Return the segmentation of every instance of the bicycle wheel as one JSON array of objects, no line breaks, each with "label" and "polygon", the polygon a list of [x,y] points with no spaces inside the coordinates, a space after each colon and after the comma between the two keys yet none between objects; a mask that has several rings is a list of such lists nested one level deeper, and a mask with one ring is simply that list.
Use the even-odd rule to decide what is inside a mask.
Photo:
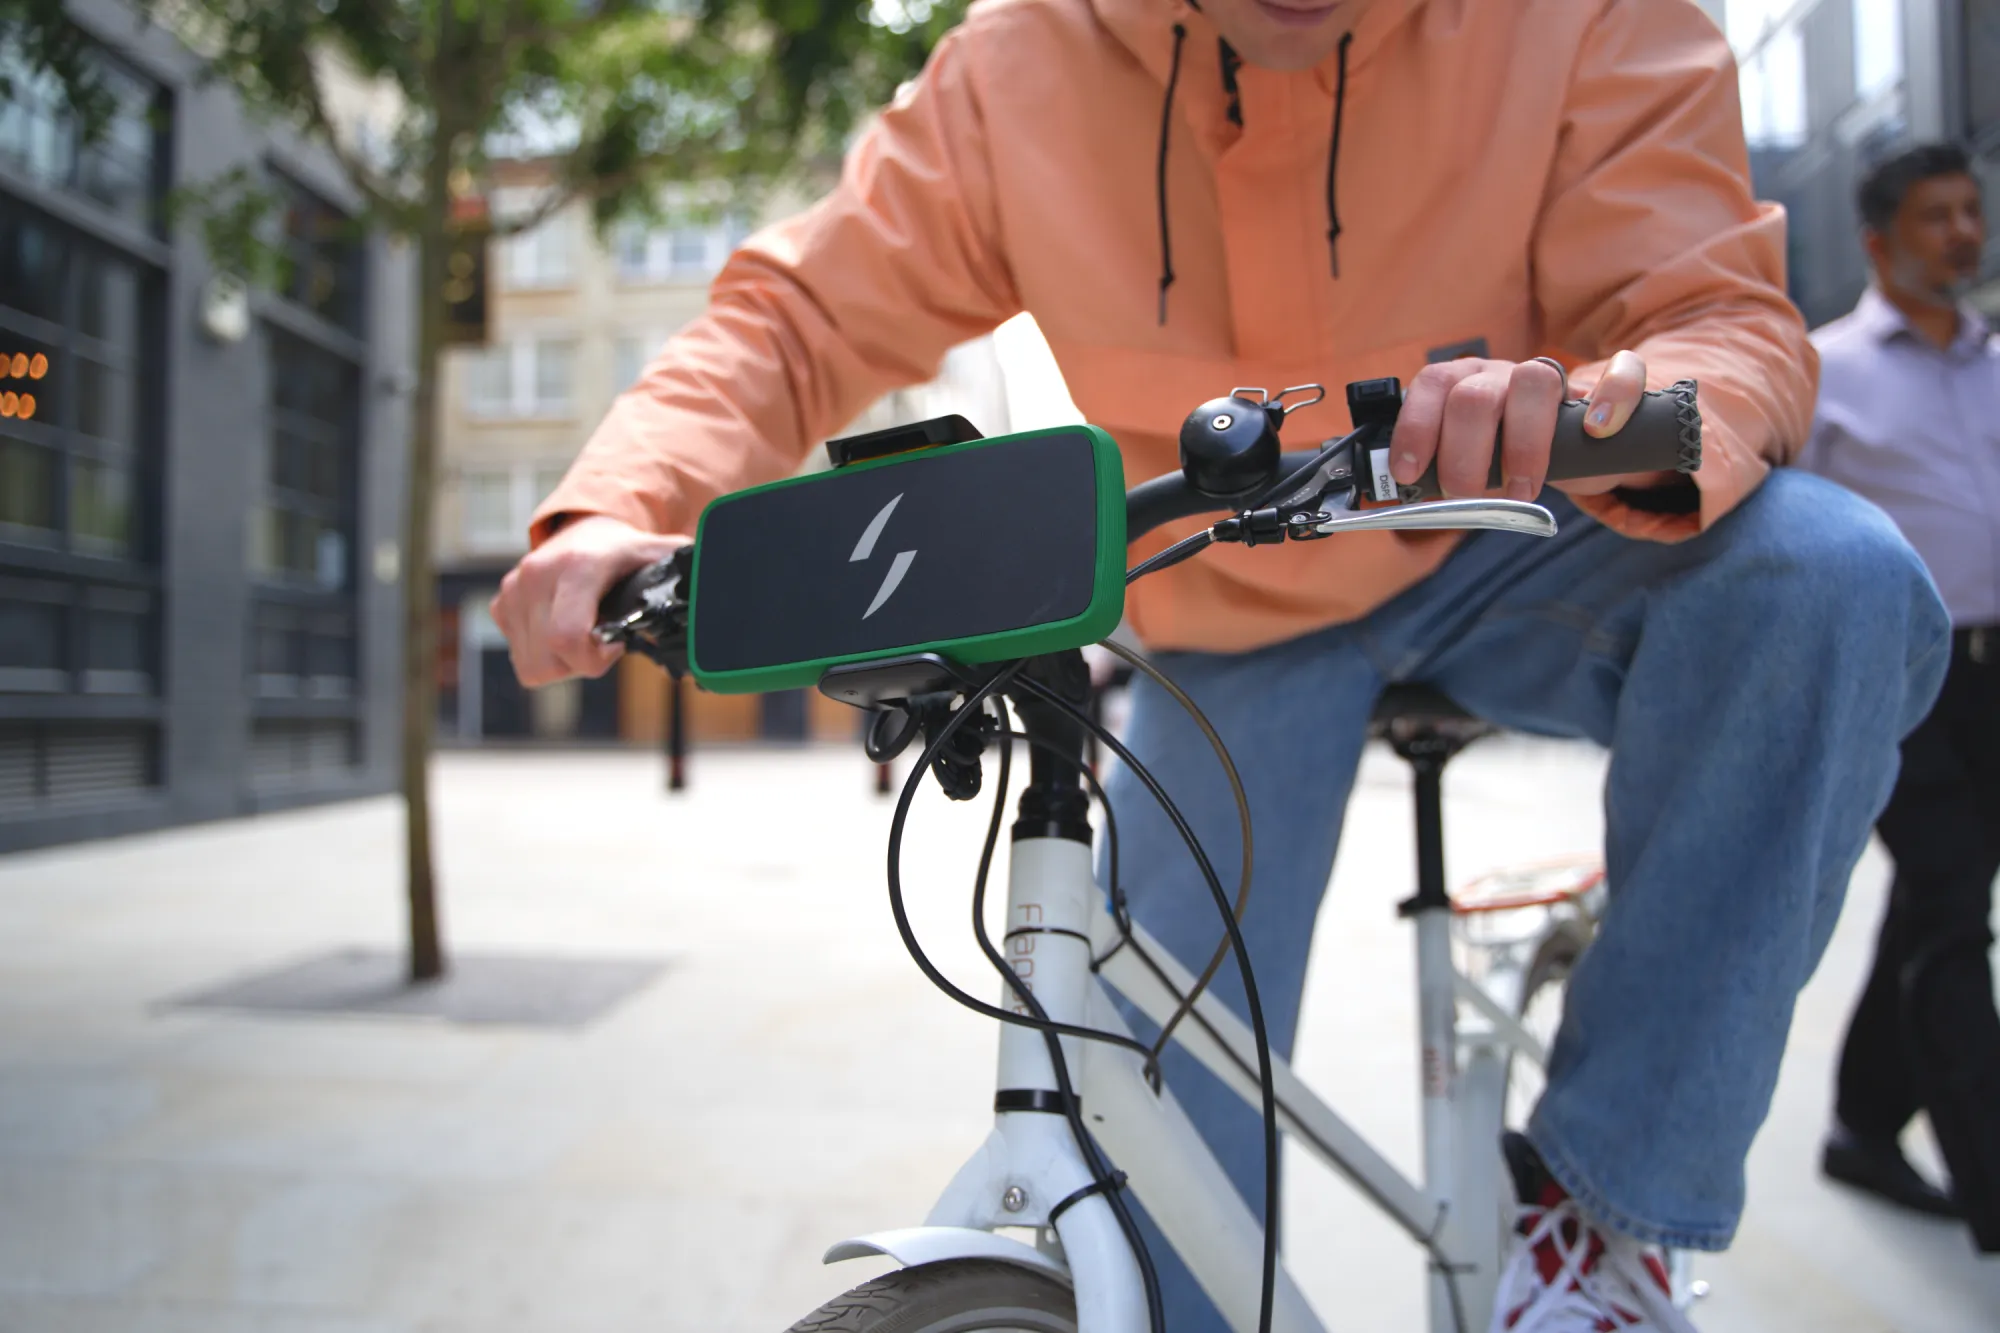
[{"label": "bicycle wheel", "polygon": [[[1572,969],[1589,940],[1581,928],[1570,923],[1558,926],[1539,944],[1527,970],[1516,1015],[1523,1027],[1549,1050],[1562,1017],[1564,988]],[[1506,1129],[1523,1130],[1547,1081],[1541,1065],[1520,1055],[1509,1055],[1503,1107],[1503,1124]]]},{"label": "bicycle wheel", "polygon": [[1058,1281],[1017,1265],[989,1260],[948,1260],[899,1270],[851,1289],[794,1324],[787,1333],[1078,1333],[1072,1293]]}]

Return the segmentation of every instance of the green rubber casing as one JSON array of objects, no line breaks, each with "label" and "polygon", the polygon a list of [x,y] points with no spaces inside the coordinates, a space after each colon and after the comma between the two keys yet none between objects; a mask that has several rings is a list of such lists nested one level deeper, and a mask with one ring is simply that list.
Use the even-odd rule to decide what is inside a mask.
[{"label": "green rubber casing", "polygon": [[720,496],[705,509],[698,527],[690,594],[689,662],[700,685],[716,693],[763,692],[814,686],[827,668],[931,651],[968,666],[1010,660],[1081,647],[1109,636],[1123,616],[1126,533],[1123,466],[1117,446],[1105,431],[1088,425],[1062,427],[917,450]]}]

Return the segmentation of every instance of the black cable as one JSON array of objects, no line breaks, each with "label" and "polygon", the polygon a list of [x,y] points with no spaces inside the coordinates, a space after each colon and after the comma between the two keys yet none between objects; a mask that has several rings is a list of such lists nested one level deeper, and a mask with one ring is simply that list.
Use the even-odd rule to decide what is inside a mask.
[{"label": "black cable", "polygon": [[1157,779],[1115,735],[1063,696],[1027,676],[1019,676],[1017,685],[1069,714],[1073,720],[1116,754],[1149,789],[1194,855],[1225,923],[1239,966],[1258,1059],[1264,1135],[1265,1185],[1262,1281],[1258,1333],[1269,1333],[1273,1312],[1278,1253],[1279,1175],[1278,1122],[1268,1033],[1246,943],[1233,914],[1227,894],[1190,824]]},{"label": "black cable", "polygon": [[[1119,832],[1115,813],[1101,782],[1089,769],[1081,771],[1099,805],[1105,822],[1105,843],[1112,914],[1121,934],[1118,943],[1092,963],[1096,971],[1121,949],[1129,946],[1181,1010],[1246,1078],[1256,1081],[1256,1071],[1226,1042],[1208,1018],[1194,1008],[1199,992],[1180,993],[1155,958],[1135,938],[1119,872],[1120,856]],[[1455,1333],[1470,1333],[1457,1276],[1459,1270],[1439,1246],[1435,1234],[1410,1233],[1425,1250],[1436,1268],[1446,1277]],[[1296,1134],[1332,1162],[1341,1161],[1338,1152],[1277,1098],[1274,1090],[1274,1102],[1292,1116]],[[1359,1176],[1348,1176],[1350,1183],[1389,1217],[1396,1217],[1394,1205]],[[1043,740],[1020,733],[1009,733],[1041,746]]]},{"label": "black cable", "polygon": [[[1459,1333],[1468,1333],[1464,1301],[1458,1292],[1458,1274],[1460,1270],[1438,1246],[1437,1234],[1413,1232],[1409,1234],[1430,1256],[1430,1261],[1444,1276],[1452,1304],[1452,1326]],[[1202,1030],[1243,1077],[1256,1080],[1256,1073],[1200,1010],[1187,1015],[1195,1026]],[[1164,969],[1137,940],[1126,936],[1123,947],[1129,947],[1168,995],[1180,1000],[1180,993]],[[1330,1161],[1340,1161],[1340,1154],[1281,1100],[1278,1107],[1292,1118],[1292,1132],[1317,1149]],[[1368,1187],[1368,1181],[1349,1175],[1348,1183],[1391,1217],[1396,1217],[1396,1209],[1385,1195]]]},{"label": "black cable", "polygon": [[1128,585],[1140,578],[1185,561],[1208,547],[1214,541],[1212,529],[1205,529],[1172,545],[1129,570],[1124,581]]},{"label": "black cable", "polygon": [[[1008,730],[1005,699],[997,699],[1001,723],[1001,749],[993,812],[982,851],[973,895],[972,918],[975,938],[991,964],[1040,1023],[1067,1123],[1093,1180],[1094,1192],[1103,1194],[1130,1246],[1141,1275],[1152,1333],[1165,1333],[1164,1303],[1151,1254],[1121,1192],[1126,1177],[1112,1167],[1084,1125],[1061,1042],[1038,999],[1008,964],[991,939],[984,920],[984,904],[991,865],[1005,811],[1010,774],[1012,741],[1016,736],[1061,755],[1055,742]],[[1050,1209],[1049,1222],[1052,1228],[1061,1211],[1082,1198],[1086,1191],[1077,1191]]]},{"label": "black cable", "polygon": [[[891,833],[890,874],[892,907],[907,950],[932,984],[974,1011],[1042,1032],[1048,1043],[1067,1119],[1094,1177],[1102,1167],[1106,1174],[1100,1185],[1132,1248],[1145,1280],[1152,1267],[1144,1242],[1118,1189],[1109,1183],[1110,1170],[1083,1123],[1057,1033],[1136,1046],[1112,1034],[1050,1022],[1030,994],[1031,1018],[978,1002],[943,978],[915,940],[902,904],[899,862],[901,837],[914,791],[949,738],[997,690],[1018,675],[1024,664],[1016,663],[982,687],[946,723],[914,769],[900,799]],[[1247,951],[1215,872],[1182,813],[1152,775],[1110,731],[1040,683],[1023,679],[1025,688],[1062,709],[1128,764],[1162,806],[1189,847],[1229,925],[1230,942],[1242,967],[1259,1068],[1254,1072],[1199,1011],[1190,1015],[1239,1071],[1258,1082],[1262,1096],[1266,1162],[1263,1286],[1260,1303],[1260,1333],[1268,1333],[1274,1304],[1276,1236],[1272,1222],[1278,1200],[1274,1149],[1277,1121],[1277,1103],[1269,1045],[1254,980],[1247,965]],[[1119,857],[1117,823],[1100,781],[1087,769],[1079,769],[1105,814],[1113,914],[1121,929],[1120,947],[1129,944],[1170,995],[1183,999],[1159,966],[1133,938],[1117,871]],[[1432,1234],[1414,1236],[1446,1279],[1455,1328],[1466,1333],[1467,1327],[1456,1272]],[[1298,1132],[1333,1161],[1338,1155],[1294,1116]],[[1152,1275],[1147,1289],[1154,1333],[1162,1333]],[[997,844],[998,814],[989,829],[989,849],[982,857],[982,871],[990,873],[991,847]],[[1370,1193],[1380,1207],[1394,1215],[1386,1200]],[[1039,746],[1042,739],[1005,731]],[[1000,959],[1006,977],[1017,979]],[[983,918],[977,932],[984,935]]]},{"label": "black cable", "polygon": [[[1103,646],[1153,681],[1185,711],[1211,745],[1229,783],[1238,812],[1242,847],[1241,875],[1232,915],[1239,924],[1244,920],[1252,886],[1254,837],[1248,798],[1242,779],[1217,729],[1187,692],[1138,652],[1112,641],[1106,641]],[[1153,1042],[1149,1059],[1150,1076],[1158,1081],[1157,1063],[1179,1025],[1213,980],[1230,953],[1226,932],[1211,952],[1207,965]]]},{"label": "black cable", "polygon": [[[1114,921],[1121,931],[1118,943],[1092,965],[1098,969],[1122,948],[1130,947],[1166,993],[1176,1001],[1176,1022],[1183,1016],[1192,1021],[1245,1077],[1257,1081],[1258,1074],[1221,1035],[1207,1017],[1194,1008],[1201,994],[1199,987],[1184,994],[1177,989],[1162,967],[1135,937],[1119,873],[1119,835],[1114,811],[1100,781],[1087,769],[1082,772],[1101,807],[1106,825],[1106,852],[1110,881],[1108,888]],[[1436,1270],[1444,1275],[1456,1333],[1470,1333],[1458,1278],[1459,1268],[1441,1248],[1434,1233],[1410,1233],[1425,1250]],[[1293,1120],[1294,1132],[1333,1163],[1341,1160],[1336,1150],[1286,1107]],[[1388,1216],[1398,1216],[1392,1203],[1359,1176],[1348,1176],[1349,1182]],[[1282,1107],[1273,1087],[1273,1104]]]},{"label": "black cable", "polygon": [[1149,1047],[1133,1038],[1086,1027],[1035,1020],[978,999],[952,983],[932,962],[917,939],[905,907],[900,868],[900,855],[911,804],[937,757],[968,718],[982,712],[984,702],[1019,675],[1025,663],[1016,662],[982,685],[942,726],[907,778],[892,819],[889,841],[887,874],[892,915],[907,951],[931,984],[966,1008],[996,1021],[1126,1047],[1144,1055]]}]

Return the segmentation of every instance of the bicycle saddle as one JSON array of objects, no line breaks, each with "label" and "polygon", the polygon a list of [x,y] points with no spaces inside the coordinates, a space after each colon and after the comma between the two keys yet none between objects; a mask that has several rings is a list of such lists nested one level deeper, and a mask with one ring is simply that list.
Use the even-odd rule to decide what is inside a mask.
[{"label": "bicycle saddle", "polygon": [[1447,728],[1479,734],[1491,729],[1485,722],[1434,687],[1422,683],[1405,682],[1389,684],[1377,699],[1371,716],[1370,733],[1376,736],[1385,735],[1392,727],[1403,732]]}]

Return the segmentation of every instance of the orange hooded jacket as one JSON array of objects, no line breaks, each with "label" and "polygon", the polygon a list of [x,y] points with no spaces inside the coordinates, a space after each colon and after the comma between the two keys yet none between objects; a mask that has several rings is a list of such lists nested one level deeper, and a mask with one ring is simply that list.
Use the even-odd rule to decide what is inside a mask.
[{"label": "orange hooded jacket", "polygon": [[[1190,408],[1237,385],[1329,384],[1334,399],[1293,426],[1295,449],[1345,428],[1337,387],[1353,379],[1413,375],[1426,361],[1481,345],[1495,358],[1560,357],[1581,392],[1621,347],[1642,353],[1654,385],[1697,378],[1706,427],[1698,516],[1639,512],[1606,495],[1580,503],[1632,537],[1677,540],[1720,518],[1801,445],[1812,413],[1817,361],[1783,289],[1784,215],[1752,199],[1733,59],[1724,39],[1690,0],[1373,0],[1341,59],[1292,75],[1228,62],[1213,24],[1182,0],[983,0],[854,147],[837,190],[811,209],[752,238],[720,272],[708,311],[667,343],[636,386],[618,400],[532,525],[539,543],[557,515],[606,514],[653,532],[688,532],[710,498],[783,475],[884,391],[930,378],[946,350],[1027,309],[1040,324],[1080,411],[1119,439],[1130,483],[1177,468],[1177,427]],[[1150,646],[1240,651],[1362,615],[1437,568],[1452,537],[1362,533],[1330,547],[1221,548],[1132,588],[1128,615]],[[1193,528],[1192,523],[1150,539],[1135,556]]]}]

